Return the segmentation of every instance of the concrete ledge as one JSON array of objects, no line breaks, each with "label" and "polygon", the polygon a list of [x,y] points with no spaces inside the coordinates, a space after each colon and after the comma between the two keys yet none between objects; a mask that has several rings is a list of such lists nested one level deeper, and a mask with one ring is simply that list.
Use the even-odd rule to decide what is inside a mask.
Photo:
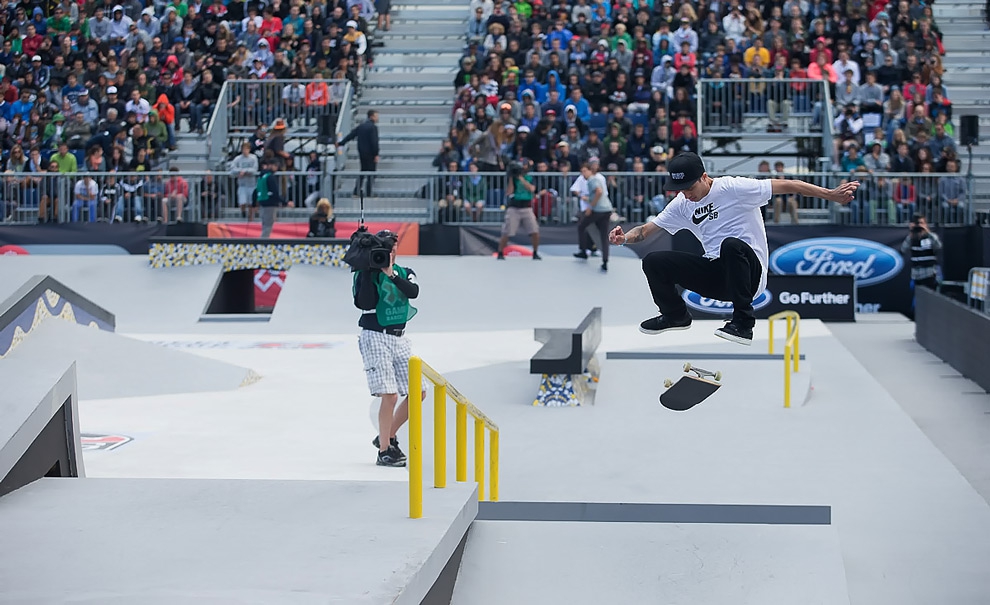
[{"label": "concrete ledge", "polygon": [[477,511],[476,487],[461,484],[443,490],[427,490],[424,519],[408,519],[407,482],[69,479],[42,479],[0,499],[0,532],[5,546],[0,551],[0,583],[5,603],[93,601],[120,603],[321,603],[419,605],[464,536]]}]

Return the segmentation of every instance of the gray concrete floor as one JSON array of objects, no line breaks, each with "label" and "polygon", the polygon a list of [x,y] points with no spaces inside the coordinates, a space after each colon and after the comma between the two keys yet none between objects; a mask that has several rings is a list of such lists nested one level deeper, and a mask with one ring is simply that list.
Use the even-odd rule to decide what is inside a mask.
[{"label": "gray concrete floor", "polygon": [[855,324],[830,324],[829,328],[836,337],[882,386],[986,501],[990,503],[990,395],[923,347],[914,339],[914,323],[898,314],[859,315]]}]

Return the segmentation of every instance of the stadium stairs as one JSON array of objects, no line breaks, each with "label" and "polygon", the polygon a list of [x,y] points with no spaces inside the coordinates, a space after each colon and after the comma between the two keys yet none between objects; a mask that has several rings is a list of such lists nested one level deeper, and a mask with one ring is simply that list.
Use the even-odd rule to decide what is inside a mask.
[{"label": "stadium stairs", "polygon": [[[980,0],[941,0],[932,6],[935,18],[943,34],[943,41],[946,51],[943,61],[945,71],[943,79],[953,105],[953,119],[958,137],[960,130],[960,117],[966,115],[978,115],[981,137],[978,145],[973,148],[972,171],[975,176],[990,177],[990,33],[986,27],[984,19],[984,3]],[[983,178],[976,181],[974,193],[974,208],[979,211],[990,211],[990,178]],[[959,153],[963,161],[962,172],[966,171],[969,165],[966,148],[960,148]]]},{"label": "stadium stairs", "polygon": [[[434,172],[432,161],[449,129],[454,94],[453,81],[464,44],[467,10],[466,5],[448,3],[443,0],[406,0],[392,4],[392,31],[378,31],[375,38],[384,44],[374,49],[374,62],[363,83],[354,123],[364,120],[368,109],[379,111],[380,155],[379,171],[399,171],[422,174]],[[417,193],[426,182],[426,178],[411,179],[406,175],[401,178],[377,177],[372,199],[368,200],[365,210],[391,208],[395,219],[420,221],[428,219],[432,201],[417,197]],[[353,179],[344,178],[338,186],[337,210],[345,210],[350,206],[357,208],[358,200],[350,198],[354,185]],[[349,145],[345,169],[357,170],[359,165],[356,145]]]}]

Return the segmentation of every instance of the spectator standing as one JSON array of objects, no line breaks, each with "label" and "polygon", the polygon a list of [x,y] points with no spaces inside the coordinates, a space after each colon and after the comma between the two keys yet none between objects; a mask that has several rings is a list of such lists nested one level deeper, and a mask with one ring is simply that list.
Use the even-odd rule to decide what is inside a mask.
[{"label": "spectator standing", "polygon": [[[612,214],[614,210],[608,191],[608,185],[604,176],[598,170],[600,164],[596,162],[586,162],[581,168],[581,174],[587,182],[588,200],[588,208],[585,209],[577,227],[579,242],[591,240],[582,233],[593,226],[598,232],[602,248],[602,260],[601,271],[607,272],[608,268],[609,253],[608,230]],[[578,258],[587,259],[588,255],[587,251],[583,248],[573,255]]]},{"label": "spectator standing", "polygon": [[505,260],[504,251],[510,237],[513,237],[521,225],[530,236],[533,249],[533,260],[542,260],[538,253],[539,241],[539,225],[532,207],[537,187],[533,183],[533,177],[530,171],[532,164],[531,160],[524,158],[515,163],[510,165],[507,175],[507,182],[506,193],[508,200],[497,256],[499,260]]},{"label": "spectator standing", "polygon": [[270,237],[276,218],[278,208],[282,206],[294,207],[294,202],[285,200],[281,194],[279,180],[274,171],[275,166],[272,162],[262,163],[261,172],[256,182],[255,199],[261,210],[261,237],[266,238]]},{"label": "spectator standing", "polygon": [[909,226],[909,233],[905,238],[900,247],[902,252],[910,255],[911,271],[911,278],[915,287],[926,287],[933,290],[937,288],[937,280],[938,264],[937,253],[943,248],[938,236],[929,230],[925,215],[916,214],[912,216]]},{"label": "spectator standing", "polygon": [[[375,172],[379,161],[379,133],[377,125],[378,119],[378,112],[370,109],[367,113],[367,119],[356,127],[339,141],[339,153],[343,153],[343,146],[352,140],[357,140],[361,173]],[[354,196],[359,196],[363,188],[365,196],[370,197],[372,193],[373,181],[371,175],[363,174],[357,178],[353,192]]]}]

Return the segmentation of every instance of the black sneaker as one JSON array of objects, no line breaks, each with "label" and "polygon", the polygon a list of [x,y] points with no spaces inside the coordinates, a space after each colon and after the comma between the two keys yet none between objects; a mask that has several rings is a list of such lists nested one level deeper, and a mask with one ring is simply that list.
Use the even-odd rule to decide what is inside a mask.
[{"label": "black sneaker", "polygon": [[497,255],[497,260],[505,260],[505,258],[504,253],[500,251]]},{"label": "black sneaker", "polygon": [[580,251],[575,253],[572,255],[576,258],[583,259],[587,259],[588,255],[586,251],[582,250]]},{"label": "black sneaker", "polygon": [[729,322],[724,326],[716,330],[714,334],[719,337],[729,341],[748,346],[752,344],[753,334],[753,329],[734,322]]},{"label": "black sneaker", "polygon": [[406,459],[400,459],[394,449],[390,447],[390,448],[384,451],[379,451],[376,464],[379,466],[396,467],[406,467]]},{"label": "black sneaker", "polygon": [[532,258],[534,260],[542,260],[542,258],[539,254],[534,251]]},{"label": "black sneaker", "polygon": [[662,315],[648,319],[642,322],[639,329],[641,333],[653,335],[660,334],[667,331],[688,329],[691,325],[692,319],[689,313],[684,319],[678,320],[672,320]]},{"label": "black sneaker", "polygon": [[[406,460],[406,455],[400,450],[398,443],[397,438],[393,437],[390,440],[390,449],[394,450],[402,460]],[[373,439],[372,443],[375,448],[380,450],[380,440],[378,436]]]},{"label": "black sneaker", "polygon": [[601,271],[603,272],[607,272],[608,270],[608,265],[607,261],[606,261],[602,263],[601,267]]}]

